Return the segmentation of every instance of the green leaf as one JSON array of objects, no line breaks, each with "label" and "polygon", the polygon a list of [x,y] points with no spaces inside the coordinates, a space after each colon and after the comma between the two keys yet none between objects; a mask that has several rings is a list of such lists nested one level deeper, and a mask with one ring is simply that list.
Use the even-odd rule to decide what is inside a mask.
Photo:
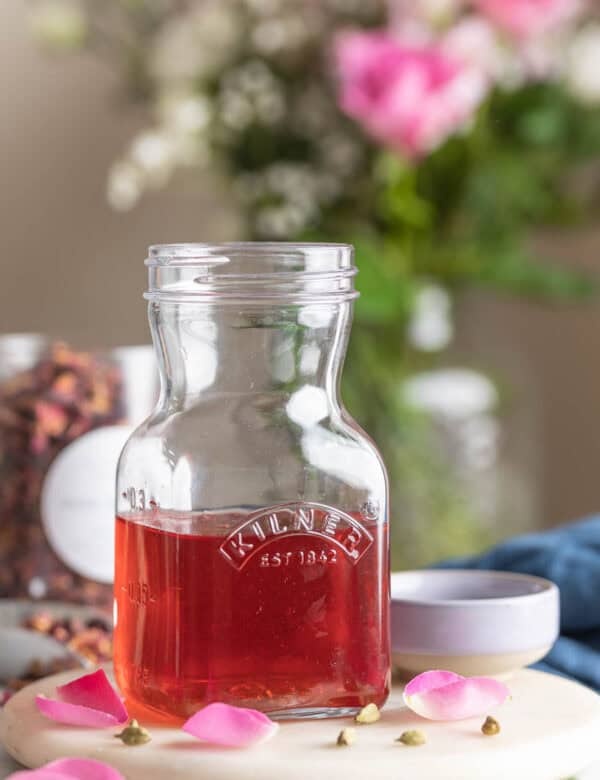
[{"label": "green leaf", "polygon": [[507,242],[505,244],[489,247],[486,255],[486,259],[480,270],[479,280],[483,285],[509,292],[516,292],[523,296],[533,297],[551,302],[565,302],[573,300],[582,300],[590,297],[596,292],[596,281],[590,276],[581,272],[561,267],[550,261],[546,262],[539,258],[530,256],[522,245]]},{"label": "green leaf", "polygon": [[417,190],[417,173],[414,167],[409,165],[400,158],[385,152],[376,159],[374,176],[379,192],[374,205],[377,217],[383,222],[390,231],[402,231],[407,229],[424,230],[430,230],[434,219],[434,205],[431,201],[420,196]]},{"label": "green leaf", "polygon": [[387,245],[380,241],[363,237],[355,237],[353,241],[356,251],[356,259],[359,272],[357,279],[357,288],[361,294],[356,305],[356,319],[372,323],[398,322],[407,318],[412,308],[418,281],[409,271],[408,259],[399,245]]}]

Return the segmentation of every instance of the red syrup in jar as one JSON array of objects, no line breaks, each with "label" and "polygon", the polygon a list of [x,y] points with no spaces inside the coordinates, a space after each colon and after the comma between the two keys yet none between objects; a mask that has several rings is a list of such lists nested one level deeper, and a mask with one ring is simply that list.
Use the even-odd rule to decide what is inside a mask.
[{"label": "red syrup in jar", "polygon": [[147,517],[117,517],[116,526],[117,559],[115,584],[116,618],[114,657],[118,683],[129,704],[162,713],[174,721],[190,716],[206,703],[217,701],[268,711],[310,716],[311,710],[342,714],[373,701],[381,707],[389,692],[388,560],[387,526],[316,505],[289,506],[252,514],[178,515],[160,513]]}]

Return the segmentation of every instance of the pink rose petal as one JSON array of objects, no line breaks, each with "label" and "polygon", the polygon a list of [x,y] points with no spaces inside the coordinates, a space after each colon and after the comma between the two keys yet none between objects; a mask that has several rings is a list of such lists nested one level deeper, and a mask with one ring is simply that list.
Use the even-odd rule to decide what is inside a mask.
[{"label": "pink rose petal", "polygon": [[116,726],[123,721],[119,721],[113,716],[102,711],[79,705],[73,705],[60,701],[47,698],[39,694],[36,698],[36,704],[42,715],[54,721],[67,725],[80,726],[94,728],[107,728]]},{"label": "pink rose petal", "polygon": [[52,762],[38,769],[29,771],[20,771],[12,774],[5,780],[125,780],[122,774],[108,765],[98,761],[87,759],[66,758]]},{"label": "pink rose petal", "polygon": [[277,724],[261,712],[252,709],[240,708],[222,703],[212,703],[197,712],[183,725],[182,729],[193,736],[210,743],[232,747],[245,747],[265,741],[271,738],[279,728]]},{"label": "pink rose petal", "polygon": [[439,670],[431,670],[423,673],[412,679],[406,686],[404,690],[404,696],[410,696],[438,688],[444,685],[464,679],[461,675],[449,671]]},{"label": "pink rose petal", "polygon": [[464,719],[485,714],[503,703],[509,697],[509,690],[504,684],[494,679],[483,677],[464,678],[451,672],[433,671],[420,675],[409,682],[404,691],[404,701],[409,708],[422,717],[432,720],[448,721]]},{"label": "pink rose petal", "polygon": [[127,721],[128,715],[124,705],[112,687],[104,671],[100,669],[94,673],[86,675],[57,688],[57,699],[50,699],[41,695],[36,696],[36,704],[40,712],[49,719],[65,724],[98,728],[117,726]]},{"label": "pink rose petal", "polygon": [[7,780],[67,780],[67,776],[62,773],[60,773],[50,770],[46,772],[43,768],[36,770],[27,770],[19,771],[8,776]]},{"label": "pink rose petal", "polygon": [[128,714],[120,698],[112,686],[103,669],[98,669],[95,673],[84,675],[56,689],[61,700],[75,705],[80,705],[104,711],[114,716],[120,723],[127,720]]},{"label": "pink rose petal", "polygon": [[482,13],[493,23],[519,39],[529,39],[539,37],[548,31],[558,29],[579,14],[586,5],[577,0],[476,0],[475,4]]}]

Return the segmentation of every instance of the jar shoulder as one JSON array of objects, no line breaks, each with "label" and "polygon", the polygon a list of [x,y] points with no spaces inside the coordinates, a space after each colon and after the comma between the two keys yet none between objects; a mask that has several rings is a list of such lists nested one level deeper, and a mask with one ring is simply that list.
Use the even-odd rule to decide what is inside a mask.
[{"label": "jar shoulder", "polygon": [[265,397],[256,399],[221,399],[220,403],[199,405],[182,411],[169,414],[159,410],[134,432],[124,448],[119,465],[119,485],[144,484],[151,490],[158,489],[172,497],[188,495],[192,504],[213,503],[247,504],[285,501],[297,495],[312,496],[314,500],[349,492],[364,496],[376,495],[379,501],[387,502],[387,476],[380,454],[371,439],[351,416],[343,409],[332,407],[322,409],[318,419],[310,419],[310,409],[303,416],[287,404],[277,403]]},{"label": "jar shoulder", "polygon": [[202,459],[233,461],[251,451],[255,459],[257,455],[270,457],[276,450],[313,447],[318,443],[323,445],[362,451],[384,469],[383,462],[377,447],[370,436],[346,410],[338,407],[329,409],[317,420],[312,420],[302,425],[281,410],[272,415],[264,416],[253,411],[245,413],[241,404],[236,410],[223,415],[214,414],[212,409],[200,407],[170,414],[158,411],[149,417],[132,432],[123,450],[122,458],[145,449],[156,451],[158,447],[162,453],[177,457],[194,455]]}]

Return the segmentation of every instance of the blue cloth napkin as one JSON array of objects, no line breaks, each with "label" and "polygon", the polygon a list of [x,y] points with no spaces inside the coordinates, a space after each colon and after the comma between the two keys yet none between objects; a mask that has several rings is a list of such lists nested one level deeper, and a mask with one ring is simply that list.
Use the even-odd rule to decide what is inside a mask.
[{"label": "blue cloth napkin", "polygon": [[561,597],[561,635],[553,648],[536,668],[576,679],[600,692],[600,516],[596,516],[549,531],[512,538],[479,556],[457,559],[439,564],[439,568],[467,568],[503,570],[540,576],[548,579],[559,585]]}]

